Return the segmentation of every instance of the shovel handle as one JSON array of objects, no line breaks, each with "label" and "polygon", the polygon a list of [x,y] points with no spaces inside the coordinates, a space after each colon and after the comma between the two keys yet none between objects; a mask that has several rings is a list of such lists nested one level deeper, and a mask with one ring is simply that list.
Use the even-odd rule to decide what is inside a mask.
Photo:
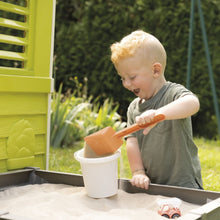
[{"label": "shovel handle", "polygon": [[137,131],[141,129],[143,129],[154,124],[164,120],[165,119],[165,115],[161,114],[157,115],[156,115],[152,121],[143,125],[139,125],[136,123],[115,133],[114,136],[120,138],[118,137],[123,137],[129,134]]}]

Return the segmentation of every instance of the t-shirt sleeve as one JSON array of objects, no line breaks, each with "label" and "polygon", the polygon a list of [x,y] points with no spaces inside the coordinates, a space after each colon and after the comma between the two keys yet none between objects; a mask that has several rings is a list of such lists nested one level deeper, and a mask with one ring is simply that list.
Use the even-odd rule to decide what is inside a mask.
[{"label": "t-shirt sleeve", "polygon": [[193,95],[197,97],[194,93],[189,90],[182,85],[178,84],[173,84],[173,88],[171,90],[172,97],[172,101],[173,101],[181,97],[183,97],[187,95]]}]

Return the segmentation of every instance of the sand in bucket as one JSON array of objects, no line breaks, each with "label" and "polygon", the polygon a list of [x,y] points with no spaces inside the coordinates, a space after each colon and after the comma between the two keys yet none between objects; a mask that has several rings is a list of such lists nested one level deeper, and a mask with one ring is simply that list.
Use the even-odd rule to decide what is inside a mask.
[{"label": "sand in bucket", "polygon": [[85,147],[74,154],[75,158],[79,161],[81,166],[85,188],[87,192],[87,195],[94,198],[103,198],[112,196],[118,193],[118,159],[120,156],[120,151],[117,151],[113,154],[100,157],[101,156],[92,155],[93,151],[89,156],[87,151],[86,155],[89,157],[85,157]]},{"label": "sand in bucket", "polygon": [[85,141],[84,144],[84,157],[87,158],[97,158],[109,156],[113,154],[115,153],[110,153],[101,155],[97,155],[93,150],[88,144],[87,145]]}]

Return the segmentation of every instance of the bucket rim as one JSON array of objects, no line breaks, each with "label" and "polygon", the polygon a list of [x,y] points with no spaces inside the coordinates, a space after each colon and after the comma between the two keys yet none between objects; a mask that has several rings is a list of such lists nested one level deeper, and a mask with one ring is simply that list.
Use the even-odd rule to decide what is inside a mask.
[{"label": "bucket rim", "polygon": [[121,153],[121,152],[122,151],[118,150],[112,155],[107,156],[103,157],[95,158],[86,158],[80,155],[83,155],[84,151],[84,149],[83,149],[76,151],[74,154],[75,159],[80,162],[90,164],[104,163],[115,160],[116,159],[120,157]]}]

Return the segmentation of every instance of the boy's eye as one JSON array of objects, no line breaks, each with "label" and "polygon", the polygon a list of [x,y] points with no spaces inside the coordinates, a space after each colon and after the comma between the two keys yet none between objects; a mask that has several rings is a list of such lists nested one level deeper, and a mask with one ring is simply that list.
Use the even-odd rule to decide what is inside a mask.
[{"label": "boy's eye", "polygon": [[[129,77],[129,80],[133,80],[137,77],[135,76],[131,76],[133,77]],[[126,79],[125,78],[121,78],[121,80],[123,83]]]}]

